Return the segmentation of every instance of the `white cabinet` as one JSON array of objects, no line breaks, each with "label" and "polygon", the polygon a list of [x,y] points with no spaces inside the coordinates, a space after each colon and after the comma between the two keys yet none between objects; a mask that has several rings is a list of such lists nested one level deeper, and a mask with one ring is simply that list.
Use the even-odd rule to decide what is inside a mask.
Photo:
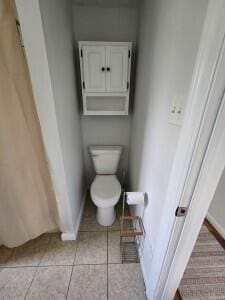
[{"label": "white cabinet", "polygon": [[129,80],[128,75],[129,71],[128,67],[129,55],[129,48],[128,44],[123,46],[107,46],[106,49],[106,64],[107,68],[106,77],[106,91],[113,92],[124,92],[127,90],[128,86],[128,82]]},{"label": "white cabinet", "polygon": [[102,46],[83,46],[82,49],[83,62],[83,66],[84,74],[83,73],[84,88],[86,92],[104,92],[105,90],[106,83],[105,64],[106,64],[105,59],[105,48]]},{"label": "white cabinet", "polygon": [[81,72],[83,103],[83,110],[85,115],[127,115],[129,106],[130,77],[131,59],[131,43],[127,42],[79,42],[80,64]]}]

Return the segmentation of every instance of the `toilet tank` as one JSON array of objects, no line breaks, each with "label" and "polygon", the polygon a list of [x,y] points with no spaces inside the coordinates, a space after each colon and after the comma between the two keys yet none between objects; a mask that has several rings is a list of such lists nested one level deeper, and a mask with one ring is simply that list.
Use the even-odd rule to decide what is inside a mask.
[{"label": "toilet tank", "polygon": [[91,155],[96,174],[115,174],[117,170],[118,166],[118,165],[122,151],[122,146],[89,146],[89,151]]}]

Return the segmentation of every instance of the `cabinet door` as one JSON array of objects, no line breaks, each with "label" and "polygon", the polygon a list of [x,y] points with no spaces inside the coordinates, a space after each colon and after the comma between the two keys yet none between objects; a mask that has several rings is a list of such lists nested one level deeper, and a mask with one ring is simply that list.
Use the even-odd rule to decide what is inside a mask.
[{"label": "cabinet door", "polygon": [[125,45],[126,46],[107,46],[106,49],[106,69],[107,67],[106,76],[106,87],[107,91],[114,92],[123,92],[127,90],[128,72],[128,65],[129,67],[128,60],[128,55],[129,47]]},{"label": "cabinet door", "polygon": [[83,72],[85,88],[85,92],[105,92],[106,86],[106,80],[105,59],[105,47],[103,46],[84,46],[82,47],[83,55]]}]

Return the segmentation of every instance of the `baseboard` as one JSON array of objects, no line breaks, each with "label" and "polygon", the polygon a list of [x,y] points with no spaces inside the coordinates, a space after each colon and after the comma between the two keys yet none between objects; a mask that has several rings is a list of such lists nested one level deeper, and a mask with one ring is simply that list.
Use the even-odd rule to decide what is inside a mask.
[{"label": "baseboard", "polygon": [[74,230],[75,236],[76,238],[79,230],[79,229],[83,213],[85,203],[87,195],[88,192],[86,191],[83,197],[83,198],[80,210],[76,224]]},{"label": "baseboard", "polygon": [[61,233],[61,239],[64,241],[72,240],[76,240],[76,236],[74,232],[69,233],[68,231],[68,233],[64,232],[66,233]]},{"label": "baseboard", "polygon": [[208,218],[208,220],[223,238],[225,239],[225,230],[215,219],[209,212],[206,217],[207,220]]},{"label": "baseboard", "polygon": [[150,295],[148,291],[147,275],[145,270],[144,263],[142,259],[140,259],[140,263],[142,271],[143,279],[144,279],[145,289],[146,298],[149,300],[150,299]]},{"label": "baseboard", "polygon": [[[139,249],[140,264],[141,268],[144,281],[145,286],[145,290],[146,298],[149,300],[150,298],[150,294],[148,290],[147,274],[146,273],[145,266],[144,262],[142,258],[142,254]],[[131,215],[134,215],[135,214],[134,209],[132,206],[129,206]],[[135,223],[133,220],[133,225],[135,228]],[[143,244],[143,239],[142,242]]]},{"label": "baseboard", "polygon": [[61,233],[61,238],[63,241],[72,240],[76,240],[80,225],[83,213],[85,201],[86,200],[87,192],[84,193],[86,194],[84,194],[81,206],[77,220],[77,221],[74,228],[74,232],[65,232]]}]

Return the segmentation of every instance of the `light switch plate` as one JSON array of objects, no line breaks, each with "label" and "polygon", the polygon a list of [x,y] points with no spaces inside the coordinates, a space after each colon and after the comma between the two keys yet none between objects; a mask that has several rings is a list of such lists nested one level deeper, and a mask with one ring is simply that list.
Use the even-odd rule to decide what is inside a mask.
[{"label": "light switch plate", "polygon": [[169,122],[169,123],[174,125],[181,126],[183,117],[183,104],[182,98],[184,97],[176,96],[173,99],[170,109]]}]

